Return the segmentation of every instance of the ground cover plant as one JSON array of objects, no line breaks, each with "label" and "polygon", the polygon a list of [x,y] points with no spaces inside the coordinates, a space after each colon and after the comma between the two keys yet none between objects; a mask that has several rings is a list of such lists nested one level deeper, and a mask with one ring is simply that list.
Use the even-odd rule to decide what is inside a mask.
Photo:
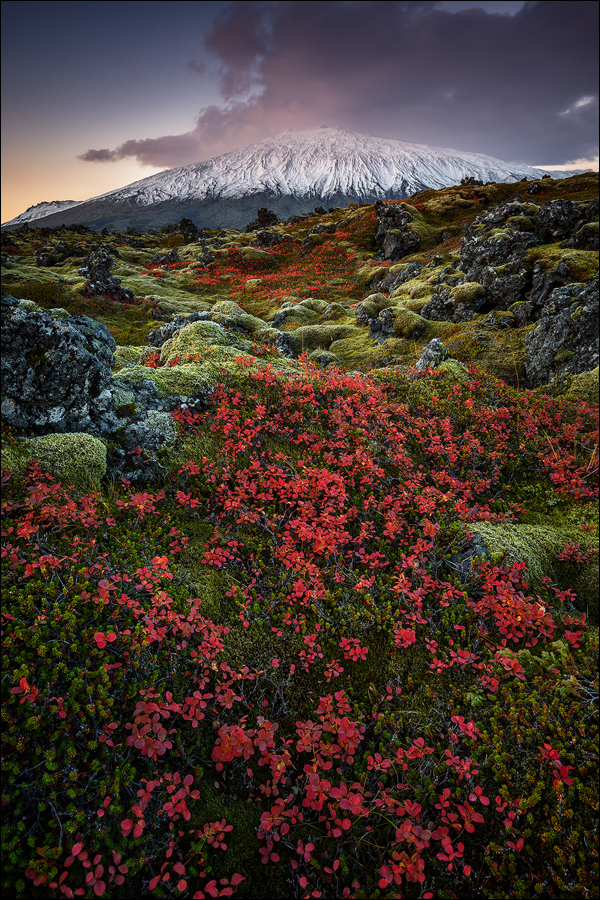
[{"label": "ground cover plant", "polygon": [[[3,895],[22,897],[257,897],[595,897],[598,883],[597,406],[562,394],[517,389],[475,365],[418,372],[415,368],[321,367],[304,354],[283,372],[268,344],[256,344],[216,369],[216,386],[203,413],[180,406],[171,413],[179,431],[168,471],[150,487],[108,478],[97,492],[77,492],[32,463],[23,474],[2,472]],[[339,231],[319,243],[281,242],[268,258],[243,259],[243,246],[206,265],[165,269],[165,278],[186,279],[191,304],[231,298],[265,321],[291,295],[293,308],[308,296],[351,309],[364,295],[364,268],[375,268],[373,207],[338,211]],[[121,326],[108,300],[86,298],[66,287],[62,305],[95,302],[116,331]],[[162,301],[136,297],[144,343]],[[4,427],[3,442],[18,452],[24,436]],[[147,372],[160,367],[159,353],[146,355]],[[166,363],[175,372],[185,360]]]}]

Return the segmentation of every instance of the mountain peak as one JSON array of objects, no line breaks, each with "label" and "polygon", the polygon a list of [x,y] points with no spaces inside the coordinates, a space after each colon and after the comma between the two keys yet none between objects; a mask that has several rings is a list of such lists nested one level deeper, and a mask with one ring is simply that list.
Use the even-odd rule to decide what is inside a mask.
[{"label": "mountain peak", "polygon": [[281,216],[310,211],[317,205],[343,205],[405,198],[426,188],[437,189],[458,184],[463,178],[472,177],[484,182],[508,182],[539,178],[546,174],[558,179],[574,172],[546,172],[542,169],[513,164],[482,154],[433,147],[366,135],[339,128],[323,125],[313,130],[290,130],[257,143],[205,161],[161,172],[83,202],[42,204],[5,224],[11,228],[35,218],[37,224],[55,225],[78,222],[94,228],[153,227],[177,221],[183,216],[191,217],[198,225],[244,227],[259,206],[267,206]]}]

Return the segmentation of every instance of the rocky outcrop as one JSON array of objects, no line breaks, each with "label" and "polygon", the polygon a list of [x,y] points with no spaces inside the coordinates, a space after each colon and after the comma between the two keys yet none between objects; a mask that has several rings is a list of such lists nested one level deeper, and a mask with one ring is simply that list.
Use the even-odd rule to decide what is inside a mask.
[{"label": "rocky outcrop", "polygon": [[246,225],[246,231],[247,233],[261,229],[267,229],[271,226],[278,224],[279,219],[275,213],[266,207],[259,207],[257,213],[257,218]]},{"label": "rocky outcrop", "polygon": [[535,219],[535,232],[541,243],[552,243],[572,239],[586,222],[592,222],[594,215],[598,215],[598,208],[597,203],[578,203],[568,199],[558,199],[542,206],[536,214]]},{"label": "rocky outcrop", "polygon": [[82,267],[78,270],[80,275],[86,278],[86,292],[88,296],[103,296],[117,302],[130,303],[134,300],[133,292],[129,289],[121,287],[121,280],[115,277],[111,277],[110,272],[113,262],[110,250],[105,246],[101,246],[92,251],[84,261]]},{"label": "rocky outcrop", "polygon": [[186,316],[173,316],[170,321],[156,329],[150,331],[148,338],[148,345],[151,347],[160,348],[168,339],[172,337],[182,328],[197,321],[204,321],[209,320],[211,316],[210,311],[193,313]]},{"label": "rocky outcrop", "polygon": [[51,432],[81,431],[89,427],[93,419],[101,419],[110,407],[111,368],[114,360],[115,342],[107,327],[86,316],[70,316],[63,309],[47,313],[29,301],[19,301],[14,298],[2,296],[2,348],[1,369],[2,415],[7,423],[35,434],[45,434]]},{"label": "rocky outcrop", "polygon": [[182,238],[184,244],[188,244],[197,241],[201,233],[199,228],[195,225],[191,219],[184,217],[179,221],[179,228]]},{"label": "rocky outcrop", "polygon": [[[80,435],[102,444],[105,450],[101,466],[109,477],[124,477],[137,484],[152,484],[165,470],[161,462],[162,449],[177,437],[177,427],[170,412],[183,404],[195,412],[205,408],[212,389],[205,378],[191,379],[198,390],[162,392],[152,378],[153,370],[133,363],[125,365],[116,377],[111,372],[114,361],[115,341],[106,327],[85,316],[71,316],[64,310],[43,311],[32,302],[2,295],[2,347],[1,370],[2,416],[6,424],[25,431],[31,441],[36,435],[61,437],[61,443],[47,444],[53,448],[46,471],[67,471],[68,454],[78,453]],[[170,328],[155,339],[159,347],[191,321],[191,317],[176,317]],[[141,379],[129,379],[129,371],[142,372]],[[46,443],[38,446],[46,452]]]},{"label": "rocky outcrop", "polygon": [[[567,373],[575,374],[595,367],[598,357],[598,328],[593,324],[594,292],[592,276],[597,269],[597,256],[580,252],[593,248],[597,242],[598,223],[592,221],[598,210],[597,200],[587,203],[579,203],[568,200],[555,200],[540,207],[516,195],[511,199],[489,209],[465,226],[465,235],[461,242],[459,267],[463,275],[461,281],[453,286],[454,279],[438,276],[440,286],[419,312],[427,320],[463,323],[485,313],[484,325],[495,328],[522,328],[539,322],[539,326],[527,338],[528,346],[526,372],[532,388]],[[382,284],[391,287],[397,282],[388,275]]]},{"label": "rocky outcrop", "polygon": [[35,251],[36,267],[52,267],[63,264],[68,259],[73,258],[84,257],[87,251],[85,245],[74,243],[68,243],[64,241],[60,241],[55,244],[46,245]]},{"label": "rocky outcrop", "polygon": [[541,316],[535,328],[526,338],[527,353],[525,367],[529,383],[533,387],[553,382],[594,369],[598,364],[599,327],[598,322],[598,274],[585,285],[575,284],[555,288],[545,301]]},{"label": "rocky outcrop", "polygon": [[505,229],[494,230],[489,234],[484,233],[480,235],[466,236],[461,241],[461,251],[459,267],[470,281],[478,281],[484,268],[489,267],[503,266],[506,274],[508,266],[508,274],[517,274],[519,266],[527,250],[540,242],[532,233],[520,231],[509,228]]},{"label": "rocky outcrop", "polygon": [[447,359],[449,355],[446,347],[440,339],[435,338],[424,347],[420,357],[414,367],[419,371],[423,371],[429,368],[436,368],[442,362]]},{"label": "rocky outcrop", "polygon": [[379,291],[387,293],[391,293],[406,282],[418,277],[422,270],[422,264],[418,262],[414,262],[407,265],[403,271],[397,274],[387,274],[378,284]]},{"label": "rocky outcrop", "polygon": [[470,321],[476,313],[480,312],[485,307],[487,300],[487,292],[481,283],[474,281],[469,281],[454,287],[449,291],[444,285],[439,292],[434,294],[421,311],[422,318],[438,321],[449,321],[455,323],[460,323]]},{"label": "rocky outcrop", "polygon": [[378,219],[379,225],[375,240],[383,258],[387,260],[398,260],[419,250],[421,241],[420,236],[408,226],[413,219],[412,214],[402,205],[390,205],[378,200],[375,204],[375,211]]},{"label": "rocky outcrop", "polygon": [[181,262],[181,259],[175,250],[171,250],[164,254],[158,253],[149,259],[148,263],[158,266],[164,266],[174,264]]}]

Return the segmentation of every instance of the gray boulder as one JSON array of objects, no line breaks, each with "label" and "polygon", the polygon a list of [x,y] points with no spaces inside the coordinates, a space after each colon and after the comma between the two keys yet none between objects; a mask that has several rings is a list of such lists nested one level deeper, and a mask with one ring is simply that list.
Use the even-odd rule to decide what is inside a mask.
[{"label": "gray boulder", "polygon": [[541,207],[535,217],[535,232],[541,242],[546,243],[552,243],[569,238],[577,232],[588,219],[588,208],[591,204],[577,203],[569,199],[559,199],[550,202]]},{"label": "gray boulder", "polygon": [[526,353],[525,370],[530,387],[536,387],[569,375],[573,376],[593,369],[597,366],[599,357],[598,292],[599,280],[597,275],[585,284],[573,284],[555,288],[546,300],[539,320],[535,328],[526,338]]},{"label": "gray boulder", "polygon": [[459,267],[465,274],[467,281],[478,281],[481,275],[483,267],[505,266],[505,273],[512,274],[518,271],[519,265],[525,254],[529,248],[538,244],[539,240],[532,233],[508,229],[493,234],[476,237],[465,236],[461,241]]},{"label": "gray boulder", "polygon": [[407,265],[405,269],[397,275],[389,274],[378,283],[378,290],[389,294],[403,284],[417,277],[422,271],[422,264],[418,262],[414,262]]},{"label": "gray boulder", "polygon": [[421,316],[426,319],[434,321],[452,321],[454,315],[455,307],[454,301],[447,288],[444,286],[439,291],[434,294],[421,310]]},{"label": "gray boulder", "polygon": [[435,368],[450,356],[443,342],[438,338],[434,338],[424,347],[420,357],[415,366],[418,371],[423,371],[429,368]]},{"label": "gray boulder", "polygon": [[379,224],[375,239],[384,260],[398,260],[418,251],[421,240],[419,235],[408,226],[413,217],[407,209],[400,205],[388,205],[381,201],[377,201],[374,205]]},{"label": "gray boulder", "polygon": [[114,362],[115,341],[106,327],[86,316],[70,316],[63,310],[53,311],[54,315],[43,310],[30,301],[19,301],[14,298],[2,298],[2,346],[1,369],[2,414],[6,422],[36,435],[86,430],[93,418],[102,416],[110,407],[111,368]]},{"label": "gray boulder", "polygon": [[121,280],[115,277],[111,277],[110,272],[114,261],[109,250],[106,246],[100,246],[89,254],[78,271],[80,275],[86,278],[86,295],[91,296],[103,296],[120,303],[133,303],[135,294],[129,289],[121,287]]},{"label": "gray boulder", "polygon": [[495,309],[504,311],[509,309],[513,304],[522,300],[529,285],[529,279],[525,271],[507,275],[499,275],[493,267],[487,266],[481,270],[478,280],[486,289],[486,306]]},{"label": "gray boulder", "polygon": [[528,299],[537,310],[541,310],[553,291],[558,287],[562,287],[574,281],[574,277],[565,261],[561,259],[550,271],[544,272],[543,263],[539,261],[535,263],[533,271],[533,281]]},{"label": "gray boulder", "polygon": [[189,315],[174,315],[171,320],[158,328],[150,331],[148,338],[148,345],[151,347],[159,348],[180,329],[196,321],[206,321],[210,320],[211,314],[207,311],[202,312],[196,312]]}]

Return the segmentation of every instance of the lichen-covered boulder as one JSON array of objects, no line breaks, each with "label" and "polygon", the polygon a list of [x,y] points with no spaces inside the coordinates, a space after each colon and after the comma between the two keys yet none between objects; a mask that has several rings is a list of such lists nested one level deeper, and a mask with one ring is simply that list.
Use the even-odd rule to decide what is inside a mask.
[{"label": "lichen-covered boulder", "polygon": [[[469,281],[479,280],[481,269],[488,266],[496,267],[501,265],[508,266],[516,269],[529,248],[539,243],[538,238],[533,234],[508,228],[493,230],[488,234],[472,237],[466,236],[461,240],[459,268],[465,273]],[[515,274],[509,267],[508,274]]]},{"label": "lichen-covered boulder", "polygon": [[249,313],[233,301],[217,301],[213,306],[211,312],[211,320],[216,323],[221,325],[226,328],[244,334],[253,335],[265,328],[265,322],[261,319]]},{"label": "lichen-covered boulder", "polygon": [[384,259],[397,260],[418,251],[421,241],[420,237],[409,225],[413,218],[412,214],[402,205],[388,205],[378,200],[375,204],[375,211],[379,224],[376,236],[376,241]]},{"label": "lichen-covered boulder", "polygon": [[344,308],[339,302],[334,302],[329,304],[323,313],[323,319],[327,321],[336,320],[348,315],[348,310]]},{"label": "lichen-covered boulder", "polygon": [[525,202],[518,195],[494,206],[481,213],[469,224],[465,225],[465,235],[470,238],[484,234],[505,225],[510,228],[519,231],[532,231],[534,227],[533,217],[538,213],[539,206],[531,202]]},{"label": "lichen-covered boulder", "polygon": [[165,266],[181,262],[181,259],[175,250],[171,250],[164,254],[158,253],[151,257],[148,262],[156,266]]},{"label": "lichen-covered boulder", "polygon": [[17,447],[5,446],[2,450],[2,468],[23,476],[32,461],[37,458],[40,469],[61,481],[65,487],[72,487],[83,492],[97,490],[100,486],[100,482],[106,473],[107,465],[107,452],[105,444],[97,438],[85,433],[67,433],[63,434],[51,434],[20,442]]},{"label": "lichen-covered boulder", "polygon": [[557,199],[546,204],[540,208],[535,217],[535,232],[542,243],[550,243],[567,239],[577,232],[588,219],[588,210],[589,204],[575,202],[569,199]]},{"label": "lichen-covered boulder", "polygon": [[376,293],[368,296],[356,307],[355,316],[355,322],[357,326],[362,327],[367,326],[378,317],[380,311],[388,305],[393,305],[395,301],[388,301],[388,298],[382,293]]},{"label": "lichen-covered boulder", "polygon": [[589,222],[584,225],[569,238],[560,244],[560,248],[570,248],[591,251],[598,251],[600,246],[599,235],[599,222]]},{"label": "lichen-covered boulder", "polygon": [[[298,357],[303,353],[318,349],[328,350],[333,342],[353,336],[356,332],[355,326],[332,323],[302,326],[293,331],[281,334],[285,340],[285,345],[294,357]],[[283,347],[276,343],[279,349],[285,354]]]},{"label": "lichen-covered boulder", "polygon": [[426,319],[434,321],[452,321],[455,307],[453,298],[446,286],[442,286],[438,292],[434,293],[430,299],[423,307],[421,311],[421,316]]},{"label": "lichen-covered boulder", "polygon": [[446,347],[442,341],[438,338],[433,338],[423,349],[420,357],[414,367],[419,371],[423,371],[429,368],[435,368],[443,361],[447,359],[449,355]]},{"label": "lichen-covered boulder", "polygon": [[158,328],[150,331],[148,338],[148,344],[152,347],[160,347],[179,330],[197,321],[206,321],[210,319],[211,315],[207,310],[186,315],[174,315],[171,320]]},{"label": "lichen-covered boulder", "polygon": [[115,341],[106,327],[86,316],[55,317],[28,301],[19,302],[14,299],[2,305],[2,346],[1,369],[2,414],[6,423],[36,434],[42,434],[84,430],[94,418],[101,418],[110,405],[111,370],[114,362]]},{"label": "lichen-covered boulder", "polygon": [[536,387],[566,374],[574,375],[594,369],[598,364],[599,355],[598,294],[598,274],[586,284],[574,284],[553,290],[545,303],[542,314],[535,328],[526,338],[526,352],[525,370],[530,387]]},{"label": "lichen-covered boulder", "polygon": [[163,344],[160,353],[160,362],[162,367],[177,360],[181,363],[194,361],[197,356],[200,362],[204,355],[210,347],[221,346],[235,347],[241,351],[249,351],[252,343],[227,330],[221,325],[211,321],[198,321],[179,330]]},{"label": "lichen-covered boulder", "polygon": [[477,281],[471,281],[455,286],[450,290],[444,285],[431,297],[421,310],[421,316],[425,319],[436,321],[449,321],[455,323],[460,323],[470,321],[476,313],[480,312],[487,302],[487,293],[485,287]]},{"label": "lichen-covered boulder", "polygon": [[594,405],[598,405],[599,401],[599,368],[597,365],[594,369],[588,372],[583,372],[571,378],[570,384],[560,398],[575,401],[581,400]]},{"label": "lichen-covered boulder", "polygon": [[530,283],[527,273],[522,270],[513,274],[500,274],[502,267],[498,270],[490,266],[482,268],[477,280],[486,289],[486,306],[499,310],[508,310],[514,303],[521,302]]},{"label": "lichen-covered boulder", "polygon": [[452,321],[456,323],[470,321],[476,313],[482,309],[486,301],[486,289],[479,282],[474,281],[464,283],[453,288],[451,292],[454,308]]},{"label": "lichen-covered boulder", "polygon": [[337,354],[324,350],[317,349],[319,350],[312,351],[309,355],[309,359],[317,364],[322,368],[327,368],[330,366],[337,366],[341,365],[341,359]]},{"label": "lichen-covered boulder", "polygon": [[78,270],[80,275],[86,278],[86,289],[89,294],[95,296],[105,296],[117,302],[130,303],[135,299],[132,290],[120,287],[121,279],[110,276],[113,260],[109,248],[101,246],[92,251],[84,261],[82,267]]},{"label": "lichen-covered boulder", "polygon": [[405,308],[388,308],[381,311],[378,320],[371,325],[371,336],[378,337],[378,331],[383,339],[389,336],[398,336],[409,339],[417,339],[426,333],[430,327],[427,321],[417,313]]},{"label": "lichen-covered boulder", "polygon": [[286,304],[277,311],[272,323],[273,328],[281,328],[285,326],[296,325],[306,325],[315,324],[320,318],[319,313],[306,307],[306,306],[299,304],[292,305]]},{"label": "lichen-covered boulder", "polygon": [[541,256],[533,265],[532,284],[528,296],[529,301],[533,304],[538,316],[547,299],[555,288],[574,283],[583,283],[589,281],[598,270],[598,254],[594,252],[586,252],[578,251],[562,252],[554,247],[533,252]]},{"label": "lichen-covered boulder", "polygon": [[391,293],[403,284],[419,276],[423,269],[421,262],[414,262],[409,264],[403,264],[400,272],[397,271],[397,267],[392,267],[392,270],[381,281],[378,286],[380,291]]},{"label": "lichen-covered boulder", "polygon": [[156,387],[158,399],[181,396],[192,397],[210,397],[214,389],[214,379],[210,377],[208,371],[196,365],[189,365],[166,366],[152,369],[139,365],[124,369],[113,377],[115,384],[125,388],[129,385],[139,388],[147,381],[152,382]]},{"label": "lichen-covered boulder", "polygon": [[115,352],[115,358],[113,368],[113,373],[118,372],[126,366],[140,363],[143,350],[146,350],[150,348],[145,348],[125,346],[117,346]]}]

